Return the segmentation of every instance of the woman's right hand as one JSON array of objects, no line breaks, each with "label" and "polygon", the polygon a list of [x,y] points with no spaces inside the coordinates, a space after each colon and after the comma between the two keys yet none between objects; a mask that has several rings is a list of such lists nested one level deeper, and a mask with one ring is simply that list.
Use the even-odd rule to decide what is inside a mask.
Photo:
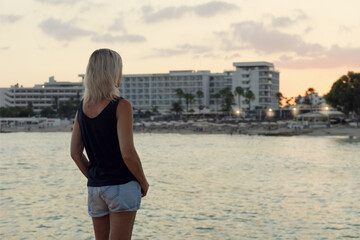
[{"label": "woman's right hand", "polygon": [[141,189],[141,197],[145,197],[147,194],[149,188],[149,184],[146,180],[144,183],[140,183]]}]

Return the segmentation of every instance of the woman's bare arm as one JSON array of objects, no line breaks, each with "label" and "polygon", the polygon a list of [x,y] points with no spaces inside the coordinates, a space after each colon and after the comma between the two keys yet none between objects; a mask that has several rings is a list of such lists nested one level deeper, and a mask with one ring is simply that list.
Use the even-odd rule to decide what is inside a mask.
[{"label": "woman's bare arm", "polygon": [[85,155],[83,154],[84,146],[83,142],[82,141],[80,127],[77,118],[77,114],[76,112],[72,134],[70,152],[71,152],[71,156],[74,161],[80,170],[84,175],[86,178],[87,176],[89,162]]},{"label": "woman's bare arm", "polygon": [[135,149],[133,141],[133,119],[132,106],[127,100],[123,99],[119,103],[117,109],[117,130],[120,147],[121,152],[125,163],[128,168],[138,181],[141,187],[142,194],[143,198],[147,193],[149,186],[142,167],[140,159]]}]

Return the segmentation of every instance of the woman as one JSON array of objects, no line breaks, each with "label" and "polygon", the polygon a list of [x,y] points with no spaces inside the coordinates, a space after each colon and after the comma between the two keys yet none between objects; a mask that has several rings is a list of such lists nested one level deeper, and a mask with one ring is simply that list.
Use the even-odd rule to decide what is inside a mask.
[{"label": "woman", "polygon": [[[146,196],[149,186],[143,171],[140,160],[133,143],[132,120],[133,113],[131,104],[120,96],[118,88],[122,77],[122,61],[120,56],[117,52],[107,49],[99,49],[92,54],[89,60],[84,81],[85,91],[83,99],[76,114],[71,141],[71,156],[80,170],[88,179],[88,211],[93,221],[95,236],[97,240],[108,239],[131,239],[132,231],[136,213],[140,206],[141,198]],[[84,146],[89,159],[83,154]]]}]

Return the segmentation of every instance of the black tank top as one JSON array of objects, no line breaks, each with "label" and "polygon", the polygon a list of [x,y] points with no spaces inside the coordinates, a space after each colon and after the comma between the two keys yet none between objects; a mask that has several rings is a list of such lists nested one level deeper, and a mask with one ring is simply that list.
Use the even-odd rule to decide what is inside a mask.
[{"label": "black tank top", "polygon": [[88,177],[88,181],[87,185],[96,187],[103,186],[123,184],[136,179],[126,166],[122,157],[119,144],[117,132],[117,128],[116,109],[121,98],[116,98],[109,103],[102,111],[99,115],[94,118],[89,118],[84,114],[82,109],[83,101],[81,101],[78,111],[78,120],[82,137],[82,140],[89,160]]}]

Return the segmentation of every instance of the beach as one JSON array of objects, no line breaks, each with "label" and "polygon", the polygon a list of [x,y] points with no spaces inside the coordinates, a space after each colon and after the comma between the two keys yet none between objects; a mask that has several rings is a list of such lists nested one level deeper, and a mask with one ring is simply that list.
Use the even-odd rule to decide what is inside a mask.
[{"label": "beach", "polygon": [[[162,133],[197,134],[219,134],[242,135],[277,136],[296,136],[300,135],[313,136],[346,136],[353,138],[360,139],[360,127],[352,127],[347,124],[341,124],[331,125],[330,127],[314,128],[306,128],[300,129],[288,128],[287,122],[257,122],[226,123],[202,122],[190,121],[186,122],[178,121],[172,121],[168,122],[138,122],[134,123],[134,133],[147,133],[151,134]],[[6,133],[17,132],[71,132],[74,125],[70,124],[69,125],[48,127],[44,128],[33,127],[19,128],[3,128],[2,132]]]}]

